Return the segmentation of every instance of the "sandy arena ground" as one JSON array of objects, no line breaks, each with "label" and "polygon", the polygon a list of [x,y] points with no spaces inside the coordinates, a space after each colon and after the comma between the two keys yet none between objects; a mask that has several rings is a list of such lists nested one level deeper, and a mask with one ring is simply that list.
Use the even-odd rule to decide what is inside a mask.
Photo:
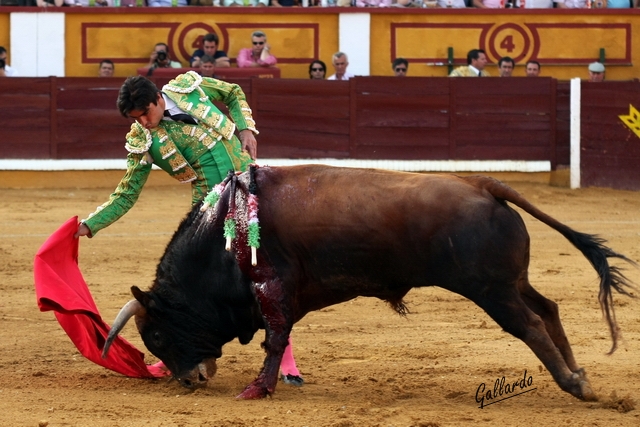
[{"label": "sandy arena ground", "polygon": [[[34,254],[47,237],[65,221],[75,215],[84,216],[107,198],[117,181],[104,182],[104,188],[0,189],[0,293],[0,426],[333,426],[430,427],[439,426],[640,426],[640,301],[616,295],[615,304],[623,338],[615,355],[607,356],[611,341],[597,301],[598,285],[595,272],[580,253],[552,229],[523,214],[532,239],[531,283],[543,294],[559,303],[563,323],[578,362],[586,369],[601,402],[584,403],[560,390],[536,357],[523,343],[502,331],[486,314],[464,298],[437,288],[414,290],[405,299],[412,314],[402,319],[380,301],[363,298],[312,313],[297,324],[293,334],[297,362],[307,383],[300,389],[280,383],[273,397],[258,401],[242,401],[234,399],[258,373],[263,359],[261,331],[247,347],[230,342],[218,364],[218,374],[208,387],[191,393],[173,381],[128,379],[89,362],[80,355],[50,313],[40,313],[36,305],[32,274]],[[91,240],[83,239],[80,244],[80,266],[104,318],[111,323],[120,307],[130,299],[129,287],[136,284],[146,289],[154,276],[156,264],[172,234],[189,207],[189,187],[177,185],[147,187],[132,212]],[[580,231],[600,234],[615,249],[640,262],[640,193],[593,188],[573,190],[536,183],[512,182],[514,187],[546,212]],[[526,374],[535,390],[480,409],[474,395],[482,382],[492,389],[495,380],[504,376],[509,383]],[[141,350],[145,349],[132,322],[122,334]],[[640,283],[640,270],[626,270],[635,283]]]}]

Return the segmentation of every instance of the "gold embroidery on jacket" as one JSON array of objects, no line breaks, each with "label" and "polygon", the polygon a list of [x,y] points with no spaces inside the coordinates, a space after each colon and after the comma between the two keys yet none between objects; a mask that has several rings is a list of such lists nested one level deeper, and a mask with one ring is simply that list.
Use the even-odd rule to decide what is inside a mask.
[{"label": "gold embroidery on jacket", "polygon": [[162,159],[166,159],[170,156],[174,154],[177,150],[174,144],[169,144],[171,145],[163,145],[159,147],[159,150],[162,157]]},{"label": "gold embroidery on jacket", "polygon": [[[235,124],[230,120],[226,120],[224,124],[220,130],[219,134],[224,135],[232,135],[235,130]],[[232,139],[229,137],[227,137],[227,139]],[[218,132],[215,133],[218,134]]]},{"label": "gold embroidery on jacket", "polygon": [[189,168],[183,172],[173,175],[173,177],[183,183],[187,183],[193,181],[197,179],[197,177],[193,169]]},{"label": "gold embroidery on jacket", "polygon": [[181,154],[177,153],[177,154],[168,160],[169,163],[173,171],[177,171],[183,168],[188,164],[186,160]]},{"label": "gold embroidery on jacket", "polygon": [[193,115],[204,119],[207,115],[208,111],[209,108],[203,103],[199,104],[198,104],[192,112]]}]

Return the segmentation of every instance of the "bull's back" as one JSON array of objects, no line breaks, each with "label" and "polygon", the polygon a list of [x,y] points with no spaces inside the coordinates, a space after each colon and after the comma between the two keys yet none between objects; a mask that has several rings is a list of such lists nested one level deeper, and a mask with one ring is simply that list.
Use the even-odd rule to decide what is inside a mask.
[{"label": "bull's back", "polygon": [[520,232],[519,216],[498,202],[488,193],[462,178],[452,175],[413,174],[379,170],[335,168],[315,165],[286,168],[261,168],[258,180],[261,201],[260,218],[263,235],[263,245],[275,265],[288,280],[304,282],[313,289],[330,290],[341,298],[368,294],[381,297],[404,292],[415,286],[435,285],[451,288],[464,279],[464,272],[455,266],[459,262],[475,264],[485,260],[484,250],[504,250],[493,245],[497,235]]}]

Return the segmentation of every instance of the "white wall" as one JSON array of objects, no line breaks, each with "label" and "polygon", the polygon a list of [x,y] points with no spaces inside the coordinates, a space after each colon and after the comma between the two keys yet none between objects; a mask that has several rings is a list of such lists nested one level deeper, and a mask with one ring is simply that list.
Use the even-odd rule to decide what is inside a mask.
[{"label": "white wall", "polygon": [[65,13],[45,12],[43,13],[10,13],[10,37],[11,43],[10,48],[11,66],[17,70],[18,76],[27,77],[45,77],[52,76],[65,77]]},{"label": "white wall", "polygon": [[[348,72],[355,75],[366,76],[370,76],[370,14],[366,13],[345,13],[339,15],[339,50],[347,54],[349,61]],[[331,71],[327,74],[334,74]],[[329,64],[329,71],[331,67]]]}]

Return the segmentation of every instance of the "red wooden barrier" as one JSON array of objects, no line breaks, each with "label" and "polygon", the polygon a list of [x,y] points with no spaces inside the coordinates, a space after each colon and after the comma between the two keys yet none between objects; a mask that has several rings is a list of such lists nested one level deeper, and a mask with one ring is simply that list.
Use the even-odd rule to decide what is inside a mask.
[{"label": "red wooden barrier", "polygon": [[119,90],[122,83],[122,78],[65,78],[57,80],[57,101],[56,105],[57,125],[57,132],[51,137],[57,148],[57,158],[70,159],[81,159],[118,158],[124,155],[125,134],[129,131],[131,120],[122,117],[117,109],[116,104]]},{"label": "red wooden barrier", "polygon": [[349,82],[331,81],[252,79],[254,94],[251,106],[256,118],[258,128],[261,132],[259,136],[259,154],[263,158],[350,158],[349,143],[349,125],[350,119]]},{"label": "red wooden barrier", "polygon": [[353,157],[363,159],[431,159],[436,160],[452,158],[450,148],[451,135],[450,116],[451,96],[450,87],[454,79],[444,78],[422,78],[400,79],[393,77],[370,77],[359,79],[354,79],[352,85],[352,96],[355,100],[355,123],[354,132],[351,136],[354,148]]},{"label": "red wooden barrier", "polygon": [[[550,160],[554,169],[557,158],[568,159],[568,139],[558,144],[556,81],[549,78],[480,79],[359,77],[346,82],[277,79],[229,78],[243,87],[259,128],[260,158],[334,158],[432,160],[452,159],[461,160]],[[115,105],[121,78],[22,78],[0,79],[0,124],[4,130],[1,158],[50,158],[54,159],[121,158],[126,154],[123,145],[131,121],[120,116]],[[160,88],[170,77],[152,76],[153,80]],[[566,153],[559,153],[559,147],[565,147]]]},{"label": "red wooden barrier", "polygon": [[29,158],[40,159],[55,158],[50,139],[53,125],[51,103],[52,105],[51,92],[52,78],[0,78],[0,135],[1,158]]},{"label": "red wooden barrier", "polygon": [[626,82],[582,83],[581,136],[581,186],[594,186],[633,190],[640,190],[640,137],[635,134],[622,121],[619,116],[629,114],[630,105],[640,109],[640,82],[636,81]]}]

